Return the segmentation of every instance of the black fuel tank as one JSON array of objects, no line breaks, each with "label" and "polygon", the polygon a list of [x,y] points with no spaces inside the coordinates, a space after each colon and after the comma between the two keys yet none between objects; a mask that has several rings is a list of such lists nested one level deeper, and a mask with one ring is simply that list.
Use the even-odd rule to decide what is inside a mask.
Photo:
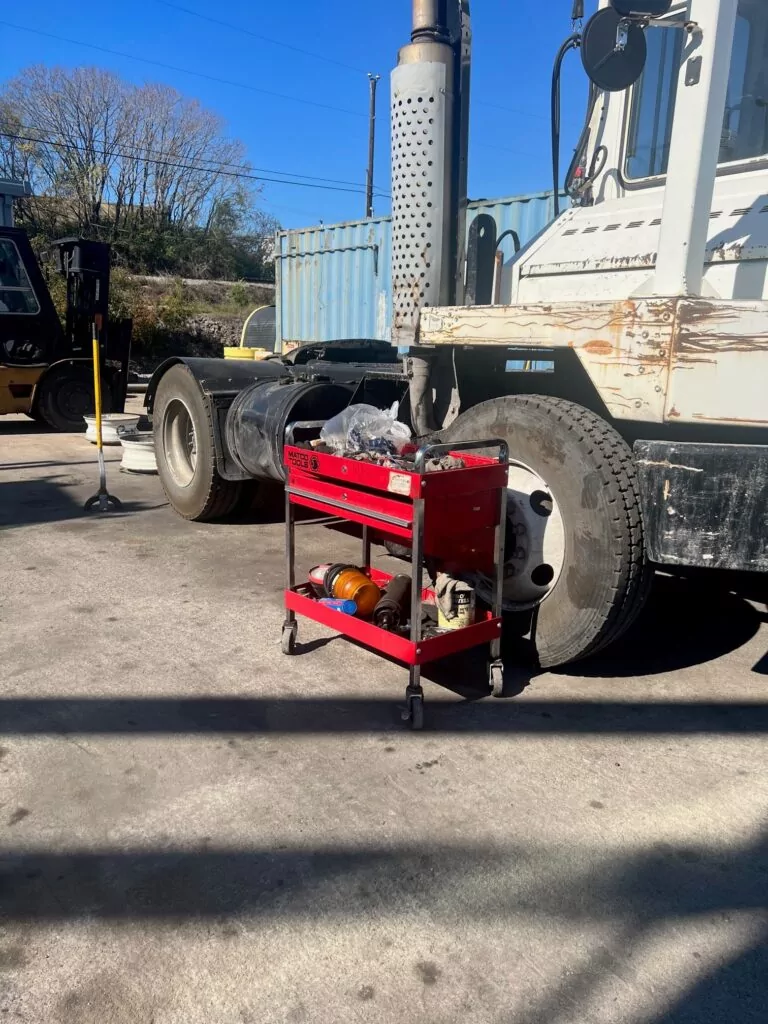
[{"label": "black fuel tank", "polygon": [[325,382],[284,380],[260,380],[237,395],[226,415],[226,442],[230,453],[243,470],[255,478],[285,481],[285,476],[282,455],[286,430],[290,423],[300,421],[327,420],[345,408],[348,404],[354,389],[352,385]]}]

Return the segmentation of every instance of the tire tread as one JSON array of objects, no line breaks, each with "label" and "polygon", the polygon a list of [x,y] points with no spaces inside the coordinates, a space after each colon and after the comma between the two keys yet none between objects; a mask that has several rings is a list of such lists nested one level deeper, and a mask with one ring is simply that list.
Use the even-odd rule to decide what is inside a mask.
[{"label": "tire tread", "polygon": [[534,408],[559,421],[574,437],[579,446],[593,461],[602,483],[613,514],[613,586],[608,589],[611,596],[596,611],[596,615],[603,618],[603,623],[589,645],[551,661],[544,650],[539,651],[542,662],[549,665],[579,660],[591,656],[614,642],[633,623],[643,606],[649,590],[652,574],[646,559],[640,492],[631,451],[623,439],[611,424],[592,411],[567,399],[536,395],[516,395],[506,399],[495,399],[473,406],[471,412],[481,411],[484,407],[497,408],[500,401],[511,401],[518,405]]},{"label": "tire tread", "polygon": [[[188,521],[209,522],[224,519],[233,512],[241,496],[242,486],[239,481],[229,481],[220,476],[214,462],[206,467],[207,475],[207,494],[197,509],[185,510],[179,506],[166,486],[162,473],[159,474],[162,487],[169,502],[180,516]],[[201,405],[204,411],[206,428],[211,452],[215,451],[214,429],[209,406],[201,400]],[[161,406],[161,413],[164,412],[160,390],[167,377],[163,377],[158,388],[158,400],[156,404]],[[191,381],[192,377],[187,369],[178,365]],[[168,374],[173,374],[177,367],[170,367]]]}]

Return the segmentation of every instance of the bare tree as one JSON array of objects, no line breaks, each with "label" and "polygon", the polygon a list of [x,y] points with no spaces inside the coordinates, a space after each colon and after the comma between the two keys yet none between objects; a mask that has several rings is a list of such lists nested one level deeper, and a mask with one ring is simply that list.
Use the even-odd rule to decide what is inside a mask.
[{"label": "bare tree", "polygon": [[[30,179],[35,193],[35,217],[40,223],[52,217],[75,224],[82,233],[114,239],[137,225],[154,229],[207,227],[218,205],[243,197],[243,182],[229,174],[236,167],[246,168],[242,143],[226,138],[221,118],[165,85],[133,86],[108,71],[92,68],[65,69],[34,66],[7,83],[0,95],[0,174]],[[252,205],[255,190],[247,195]]]}]

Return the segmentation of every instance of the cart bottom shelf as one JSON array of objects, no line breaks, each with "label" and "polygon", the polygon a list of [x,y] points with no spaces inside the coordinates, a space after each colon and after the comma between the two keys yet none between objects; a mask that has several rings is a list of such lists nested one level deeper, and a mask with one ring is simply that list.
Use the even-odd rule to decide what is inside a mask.
[{"label": "cart bottom shelf", "polygon": [[[436,634],[414,642],[406,637],[384,630],[370,622],[328,608],[306,592],[307,583],[284,591],[285,607],[296,614],[317,622],[374,650],[410,666],[422,665],[495,640],[501,635],[501,619],[489,612],[479,613],[477,622],[467,627]],[[383,588],[393,579],[392,575],[376,569],[370,569],[370,577]],[[425,589],[422,595],[424,602],[434,602],[434,592]]]}]

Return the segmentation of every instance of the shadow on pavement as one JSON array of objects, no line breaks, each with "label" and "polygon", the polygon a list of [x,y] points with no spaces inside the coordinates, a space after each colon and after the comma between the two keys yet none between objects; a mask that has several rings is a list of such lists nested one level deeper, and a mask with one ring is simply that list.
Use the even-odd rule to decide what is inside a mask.
[{"label": "shadow on pavement", "polygon": [[75,500],[68,487],[58,481],[72,479],[65,474],[58,474],[27,480],[0,480],[0,529],[5,529],[33,524],[57,522],[83,516],[83,504]]},{"label": "shadow on pavement", "polygon": [[[27,480],[0,480],[0,531],[26,526],[84,518],[95,518],[99,513],[85,513],[81,500],[74,498],[70,487],[58,481],[72,481],[66,473]],[[122,501],[122,511],[110,513],[110,518],[118,518],[160,506],[144,501]],[[97,475],[93,485],[94,494],[98,487]]]},{"label": "shadow on pavement", "polygon": [[[388,732],[401,726],[398,707],[402,691],[397,687],[389,699],[303,699],[230,697],[128,698],[0,698],[0,735],[181,734],[324,734]],[[490,699],[480,702],[440,700],[431,702],[427,696],[426,727],[444,733],[567,735],[714,735],[761,736],[768,733],[768,702],[662,701],[645,703],[625,701],[545,700],[498,701]]]},{"label": "shadow on pavement", "polygon": [[[56,436],[58,432],[54,431],[50,426],[45,423],[29,418],[10,420],[4,418],[0,422],[0,438],[36,434],[46,434],[52,436]],[[72,432],[73,434],[82,432]]]},{"label": "shadow on pavement", "polygon": [[[163,849],[79,850],[72,852],[6,850],[0,858],[0,911],[6,925],[86,920],[167,922],[170,926],[205,918],[221,928],[228,919],[301,922],[302,926],[361,918],[411,921],[415,915],[459,930],[474,922],[510,928],[525,922],[546,930],[601,934],[610,926],[611,945],[595,945],[585,962],[564,942],[560,962],[544,974],[546,990],[539,998],[528,996],[525,1008],[497,1019],[508,1024],[545,1024],[590,1019],[589,1011],[604,982],[622,978],[624,991],[634,989],[657,1004],[670,982],[669,970],[678,972],[677,988],[688,989],[675,1006],[643,1020],[666,1024],[764,1024],[768,995],[768,964],[765,924],[752,948],[715,965],[695,949],[696,938],[682,939],[700,921],[720,920],[725,926],[737,916],[760,922],[768,907],[768,852],[764,839],[742,847],[706,847],[661,843],[618,855],[598,846],[535,844],[439,843],[425,839],[416,844],[361,844],[233,849]],[[656,936],[671,929],[682,934],[675,944],[680,958],[658,967],[665,980],[659,995],[643,969],[643,955]]]},{"label": "shadow on pavement", "polygon": [[[98,465],[94,458],[77,462],[67,461],[44,460],[29,462],[16,462],[0,464],[0,472],[12,472],[21,470],[25,470],[55,467],[61,469],[68,469],[75,466],[93,466]],[[112,461],[119,461],[107,459],[108,464]]]},{"label": "shadow on pavement", "polygon": [[734,576],[713,571],[705,576],[677,577],[657,574],[647,605],[629,631],[606,651],[557,671],[583,677],[617,677],[653,675],[713,661],[742,646],[754,637],[765,618],[749,601],[763,582],[748,580],[756,589],[745,594],[733,590]]},{"label": "shadow on pavement", "polygon": [[[591,657],[557,669],[558,674],[587,678],[612,678],[649,676],[715,661],[751,641],[768,617],[749,602],[765,592],[766,582],[753,574],[731,574],[712,572],[688,578],[657,574],[646,607],[626,634],[606,650]],[[486,657],[471,651],[423,668],[424,677],[468,699],[482,699],[488,692]],[[535,654],[529,641],[506,633],[502,653],[505,666],[505,696],[512,697],[522,692],[540,672],[534,668]],[[757,672],[768,672],[767,654],[753,669]]]}]

